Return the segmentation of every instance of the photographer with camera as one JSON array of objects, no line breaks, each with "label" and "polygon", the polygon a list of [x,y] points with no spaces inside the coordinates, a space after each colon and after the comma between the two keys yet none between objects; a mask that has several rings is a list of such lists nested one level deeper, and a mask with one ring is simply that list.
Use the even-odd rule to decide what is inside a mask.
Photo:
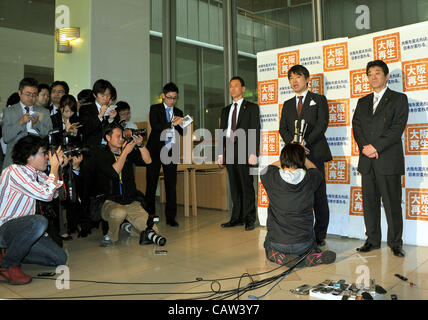
[{"label": "photographer with camera", "polygon": [[122,126],[114,122],[105,129],[104,138],[108,143],[96,154],[96,183],[100,188],[98,194],[104,194],[105,200],[101,210],[101,218],[108,222],[109,229],[100,246],[110,246],[119,240],[119,233],[121,224],[126,220],[131,224],[130,231],[131,235],[141,236],[141,233],[146,230],[148,223],[149,215],[142,205],[144,201],[144,195],[136,189],[135,178],[134,165],[138,165],[143,166],[151,163],[150,153],[143,144],[143,137],[140,135],[134,135],[128,140],[124,139]]},{"label": "photographer with camera", "polygon": [[[47,151],[47,145],[39,136],[28,135],[17,141],[12,152],[13,164],[3,170],[0,180],[0,193],[3,197],[0,206],[0,249],[0,281],[6,281],[11,284],[27,284],[33,279],[21,270],[20,263],[38,264],[46,266],[55,266],[64,265],[67,260],[67,255],[46,233],[48,222],[46,218],[35,214],[36,208],[36,200],[50,201],[58,195],[58,189],[62,187],[62,182],[58,180],[58,171],[64,160],[64,155],[60,148],[53,152]],[[48,177],[44,172],[48,164],[49,159],[51,168]]]}]

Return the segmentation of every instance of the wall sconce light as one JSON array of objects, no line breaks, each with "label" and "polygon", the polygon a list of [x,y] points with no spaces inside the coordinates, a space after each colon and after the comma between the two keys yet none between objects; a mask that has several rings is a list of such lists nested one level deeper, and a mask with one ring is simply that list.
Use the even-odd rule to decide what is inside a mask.
[{"label": "wall sconce light", "polygon": [[74,41],[78,39],[80,39],[80,28],[78,27],[71,27],[67,28],[56,29],[57,52],[67,53],[71,53],[72,51],[72,41]]}]

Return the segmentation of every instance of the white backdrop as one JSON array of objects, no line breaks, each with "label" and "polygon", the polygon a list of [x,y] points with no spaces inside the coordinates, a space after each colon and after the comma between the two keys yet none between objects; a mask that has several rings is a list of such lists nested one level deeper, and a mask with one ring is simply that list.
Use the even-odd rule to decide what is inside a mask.
[{"label": "white backdrop", "polygon": [[[405,156],[405,174],[402,178],[403,194],[402,208],[404,225],[403,240],[405,244],[428,245],[428,33],[428,22],[388,30],[354,38],[341,38],[262,52],[257,54],[258,85],[262,132],[261,155],[261,168],[277,160],[284,144],[278,133],[281,113],[283,103],[295,95],[288,82],[287,73],[290,67],[296,64],[303,64],[311,73],[310,89],[314,92],[326,95],[329,106],[330,121],[326,136],[334,159],[326,164],[327,195],[330,209],[330,222],[327,233],[365,239],[361,189],[361,178],[356,169],[358,162],[358,149],[352,136],[351,121],[358,99],[372,92],[364,72],[367,62],[377,59],[385,61],[388,65],[390,72],[389,89],[406,93],[409,100],[409,121],[403,137]],[[261,225],[266,225],[267,209],[269,201],[259,178],[259,190],[258,217]],[[386,241],[387,225],[382,207],[382,241]]]}]

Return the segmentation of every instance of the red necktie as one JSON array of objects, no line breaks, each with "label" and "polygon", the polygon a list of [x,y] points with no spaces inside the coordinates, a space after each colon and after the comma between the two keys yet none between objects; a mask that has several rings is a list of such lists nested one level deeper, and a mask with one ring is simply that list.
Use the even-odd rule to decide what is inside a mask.
[{"label": "red necktie", "polygon": [[298,117],[299,119],[302,111],[303,105],[303,101],[302,103],[303,96],[299,96],[298,99],[299,99],[297,111]]}]

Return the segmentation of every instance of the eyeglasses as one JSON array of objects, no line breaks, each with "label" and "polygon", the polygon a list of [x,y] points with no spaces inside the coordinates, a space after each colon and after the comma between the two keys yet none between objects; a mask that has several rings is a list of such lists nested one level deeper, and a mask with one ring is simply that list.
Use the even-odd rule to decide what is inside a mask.
[{"label": "eyeglasses", "polygon": [[166,96],[164,97],[169,100],[174,100],[174,101],[178,99],[178,97],[174,97]]},{"label": "eyeglasses", "polygon": [[34,93],[26,92],[22,94],[25,95],[27,97],[33,97],[34,98],[38,96],[38,94]]}]

